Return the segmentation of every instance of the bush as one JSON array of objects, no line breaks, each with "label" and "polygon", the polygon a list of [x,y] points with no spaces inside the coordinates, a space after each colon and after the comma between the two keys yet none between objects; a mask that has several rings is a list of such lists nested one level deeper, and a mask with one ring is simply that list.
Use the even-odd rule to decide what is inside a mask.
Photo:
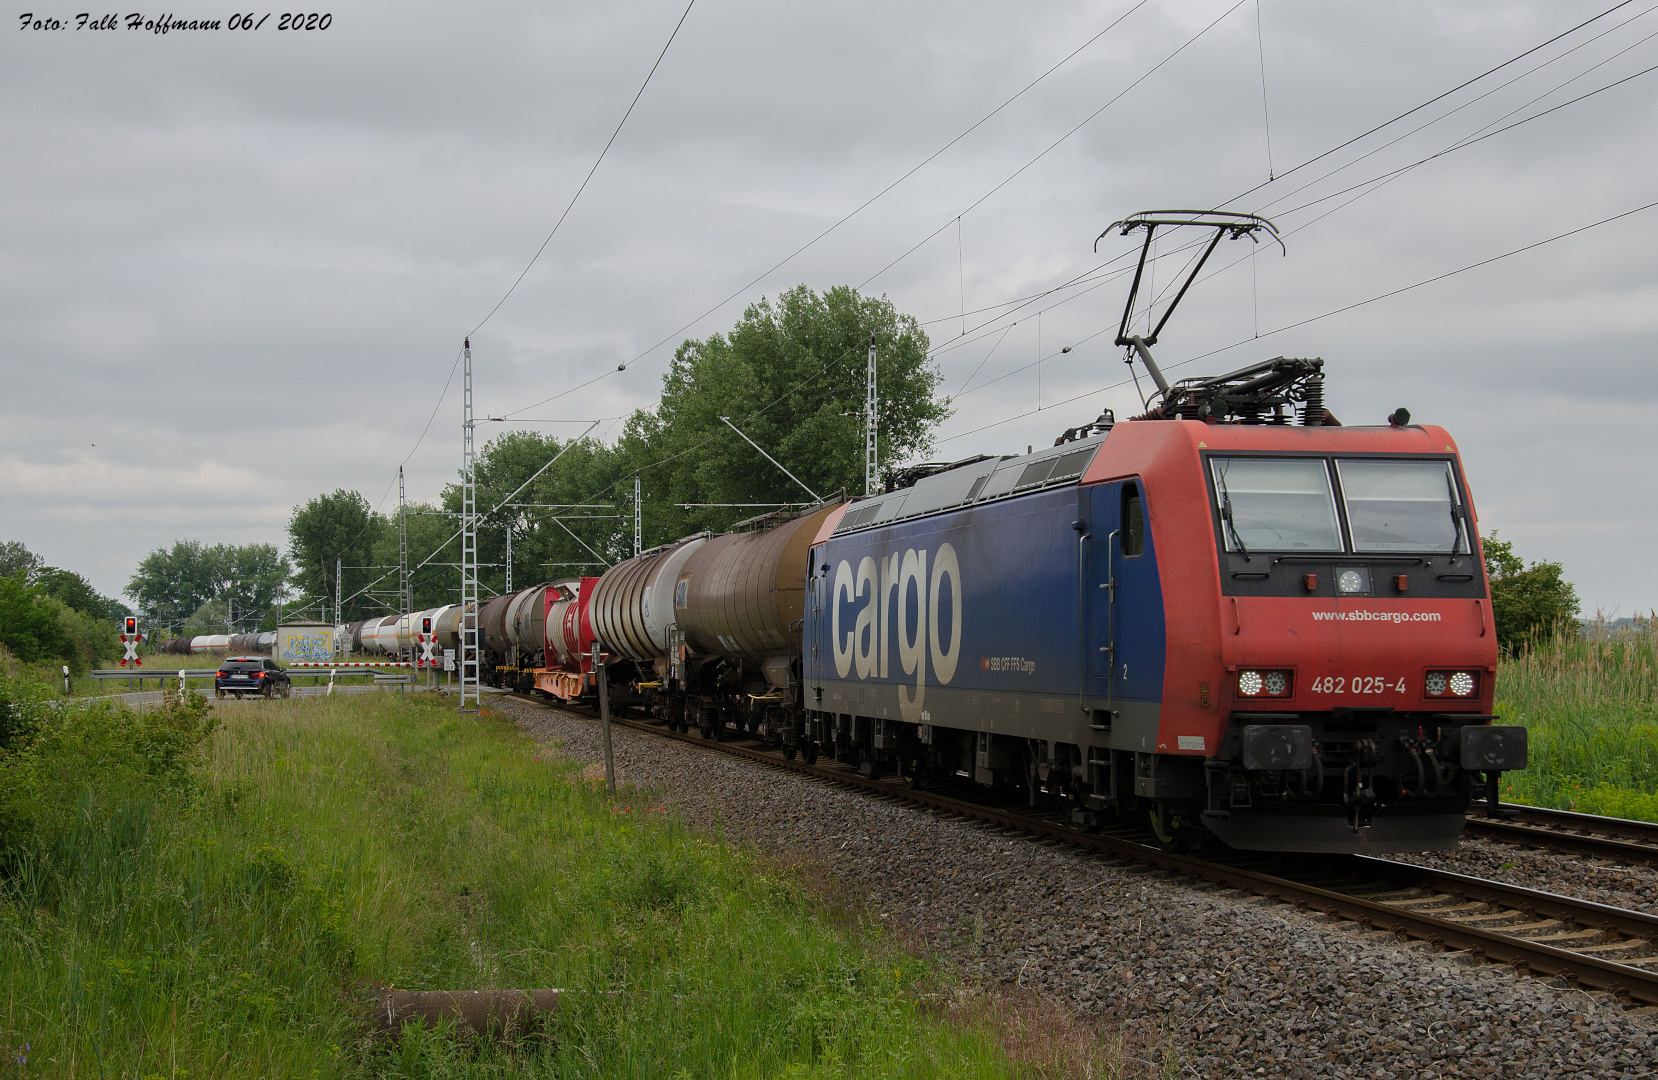
[{"label": "bush", "polygon": [[102,659],[113,659],[121,653],[115,624],[94,613],[78,609],[52,595],[46,584],[27,584],[21,576],[0,578],[0,643],[18,659],[28,663],[63,661],[78,676]]},{"label": "bush", "polygon": [[23,576],[0,577],[0,642],[20,660],[34,662],[60,656],[68,644],[68,637],[59,618],[60,605],[53,602],[40,587],[27,585]]},{"label": "bush", "polygon": [[20,748],[38,729],[48,712],[48,702],[55,696],[54,687],[32,677],[0,646],[0,762],[4,762],[7,752]]},{"label": "bush", "polygon": [[1499,647],[1511,656],[1539,636],[1566,630],[1575,633],[1579,604],[1574,585],[1564,580],[1562,563],[1554,562],[1533,562],[1528,568],[1514,550],[1511,542],[1501,541],[1494,535],[1481,541],[1490,585],[1493,616]]},{"label": "bush", "polygon": [[193,693],[182,699],[170,694],[161,708],[139,712],[110,699],[53,707],[44,704],[48,693],[25,685],[16,691],[8,724],[8,744],[0,757],[0,851],[13,865],[25,847],[49,848],[81,818],[97,817],[117,807],[189,799],[198,789],[197,771],[206,741],[218,724],[205,697]]}]

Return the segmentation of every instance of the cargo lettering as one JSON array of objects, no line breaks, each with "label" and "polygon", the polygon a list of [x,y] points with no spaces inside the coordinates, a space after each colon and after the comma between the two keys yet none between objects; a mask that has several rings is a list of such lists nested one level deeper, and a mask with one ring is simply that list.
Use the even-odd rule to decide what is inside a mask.
[{"label": "cargo lettering", "polygon": [[[961,574],[955,548],[946,542],[934,553],[914,548],[879,559],[865,555],[855,570],[846,559],[836,567],[830,602],[836,672],[842,679],[855,671],[857,679],[888,678],[894,645],[906,683],[913,677],[914,687],[899,687],[900,714],[905,721],[921,722],[929,661],[939,684],[952,681],[960,655],[963,614]],[[944,638],[940,609],[948,578],[948,644]],[[842,604],[855,607],[858,613],[850,625],[843,625]]]}]

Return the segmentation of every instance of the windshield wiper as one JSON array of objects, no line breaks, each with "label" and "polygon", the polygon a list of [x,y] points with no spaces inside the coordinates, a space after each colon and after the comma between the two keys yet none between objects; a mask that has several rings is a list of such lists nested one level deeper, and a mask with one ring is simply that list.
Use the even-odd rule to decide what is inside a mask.
[{"label": "windshield wiper", "polygon": [[1240,553],[1248,560],[1249,553],[1236,528],[1233,517],[1232,505],[1223,469],[1216,474],[1223,497],[1221,512],[1222,519],[1226,526],[1228,534]]},{"label": "windshield wiper", "polygon": [[1450,508],[1450,513],[1453,523],[1454,538],[1453,543],[1453,554],[1465,554],[1464,548],[1467,540],[1464,518],[1460,512],[1454,478],[1448,463],[1445,472]]}]

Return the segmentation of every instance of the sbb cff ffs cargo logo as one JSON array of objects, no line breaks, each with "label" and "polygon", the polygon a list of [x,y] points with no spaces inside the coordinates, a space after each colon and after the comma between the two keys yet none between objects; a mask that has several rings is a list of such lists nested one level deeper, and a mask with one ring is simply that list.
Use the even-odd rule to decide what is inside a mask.
[{"label": "sbb cff ffs cargo logo", "polygon": [[[894,637],[903,674],[914,678],[914,688],[899,686],[900,713],[905,722],[921,722],[928,661],[939,684],[948,684],[955,674],[961,646],[963,619],[961,572],[954,546],[944,543],[930,557],[927,550],[910,549],[884,557],[864,556],[855,571],[848,560],[842,560],[836,568],[831,599],[831,628],[837,674],[844,679],[854,670],[858,679],[888,679]],[[843,625],[843,606],[856,606],[857,612],[850,625]],[[940,623],[947,602],[947,640]]]}]

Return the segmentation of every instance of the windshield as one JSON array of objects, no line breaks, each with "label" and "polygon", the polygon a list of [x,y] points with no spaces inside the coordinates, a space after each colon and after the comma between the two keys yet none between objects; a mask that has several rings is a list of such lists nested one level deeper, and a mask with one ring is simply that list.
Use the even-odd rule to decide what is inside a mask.
[{"label": "windshield", "polygon": [[1458,554],[1468,551],[1449,461],[1369,460],[1337,460],[1337,465],[1355,552],[1428,552]]},{"label": "windshield", "polygon": [[222,666],[222,669],[228,671],[246,671],[259,670],[262,666],[260,661],[233,660],[225,662]]},{"label": "windshield", "polygon": [[1253,550],[1323,552],[1341,552],[1344,547],[1326,463],[1323,459],[1217,458],[1211,460],[1226,550],[1242,552]]}]

